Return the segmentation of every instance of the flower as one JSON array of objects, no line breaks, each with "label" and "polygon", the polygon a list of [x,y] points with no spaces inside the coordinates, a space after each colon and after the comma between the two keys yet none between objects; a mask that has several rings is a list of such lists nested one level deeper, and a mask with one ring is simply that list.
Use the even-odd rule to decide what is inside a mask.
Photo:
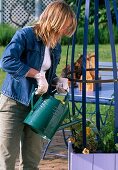
[{"label": "flower", "polygon": [[[74,125],[73,124],[72,131],[73,137],[70,138],[70,140],[71,140],[73,144],[74,152],[81,153],[86,152],[87,149],[87,151],[91,152],[95,152],[97,149],[96,133],[96,131],[92,129],[93,124],[89,121],[87,121],[86,134],[87,142],[86,149],[85,151],[85,148],[83,146],[83,141],[82,126],[82,122],[78,123],[80,124]],[[73,139],[75,140],[72,140]]]},{"label": "flower", "polygon": [[75,143],[75,138],[73,137],[71,137],[67,140],[70,141],[73,143]]},{"label": "flower", "polygon": [[90,136],[91,130],[91,128],[90,127],[86,127],[86,135],[89,136]]},{"label": "flower", "polygon": [[85,149],[81,152],[84,154],[89,154],[89,150],[87,148],[83,148]]},{"label": "flower", "polygon": [[[83,126],[82,122],[78,123],[79,124],[72,125],[71,129],[72,133],[72,140],[71,138],[73,150],[76,153],[82,153],[84,154],[100,152],[106,153],[110,153],[117,152],[118,150],[118,144],[115,144],[114,141],[114,113],[113,108],[112,106],[112,110],[110,106],[110,109],[108,110],[106,116],[105,113],[101,121],[101,128],[99,132],[96,126],[96,121],[92,119],[91,118],[86,120],[86,146],[83,146]],[[104,117],[104,122],[103,120]]]}]

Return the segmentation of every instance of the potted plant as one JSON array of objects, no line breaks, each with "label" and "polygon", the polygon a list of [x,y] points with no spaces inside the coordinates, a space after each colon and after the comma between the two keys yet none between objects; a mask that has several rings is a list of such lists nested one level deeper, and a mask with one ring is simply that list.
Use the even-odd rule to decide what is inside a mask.
[{"label": "potted plant", "polygon": [[68,146],[68,156],[69,160],[68,162],[69,170],[118,170],[118,155],[117,150],[118,152],[118,148],[117,144],[114,143],[114,121],[113,110],[109,109],[109,110],[104,118],[105,120],[101,127],[100,131],[97,130],[95,123],[96,122],[91,119],[87,119],[86,124],[86,137],[87,143],[86,141],[86,146],[84,149],[83,145],[82,126],[82,122],[81,122],[78,124],[72,126],[72,135],[69,139]]}]

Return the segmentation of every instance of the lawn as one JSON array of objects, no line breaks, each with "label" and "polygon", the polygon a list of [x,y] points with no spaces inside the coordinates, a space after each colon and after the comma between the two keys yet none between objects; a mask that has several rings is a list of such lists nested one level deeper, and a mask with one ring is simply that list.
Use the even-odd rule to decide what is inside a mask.
[{"label": "lawn", "polygon": [[[111,50],[110,45],[99,45],[99,53],[100,59],[98,60],[103,61],[112,61],[111,52]],[[60,64],[58,65],[57,72],[58,77],[61,73],[62,68],[64,68],[66,63],[66,62],[67,46],[62,46],[62,54]],[[78,57],[78,54],[82,54],[83,48],[83,46],[81,45],[76,45],[75,50],[75,61]],[[5,74],[4,72],[0,70],[0,86],[4,78]],[[88,45],[88,53],[94,52],[94,45]],[[71,56],[71,52],[72,48],[70,45],[69,52],[69,63],[70,65]],[[4,49],[4,47],[0,47],[0,58],[2,54],[2,53]],[[117,56],[118,56],[118,45],[116,45]],[[118,58],[117,57],[117,62],[118,62]]]},{"label": "lawn", "polygon": [[[99,45],[99,59],[100,61],[104,61],[108,62],[112,61],[112,58],[110,45]],[[67,46],[63,46],[62,49],[62,55],[60,63],[57,70],[57,74],[58,74],[60,75],[62,68],[65,66],[66,60]],[[78,57],[78,54],[82,54],[83,48],[83,46],[81,45],[76,45],[75,50],[75,61]],[[94,47],[95,49],[94,45],[88,45],[88,53],[90,53],[94,52]],[[71,51],[72,47],[70,47],[69,54],[69,62],[70,64],[71,56]],[[116,45],[116,49],[117,53],[116,55],[118,56],[118,49],[118,45]],[[117,61],[118,63],[118,58],[117,56]]]},{"label": "lawn", "polygon": [[[105,62],[110,61],[108,62],[112,61],[111,54],[111,50],[109,45],[99,45],[99,53],[100,59],[98,60],[103,61],[107,61]],[[65,66],[66,60],[67,46],[62,46],[62,54],[60,64],[58,65],[57,72],[58,77],[61,73],[62,68]],[[83,45],[76,45],[75,52],[75,60],[78,58],[78,54],[82,54],[83,47],[81,46]],[[87,109],[88,111],[86,112],[93,112],[95,109],[95,105],[93,104],[89,105],[91,104],[87,104]],[[4,73],[1,69],[0,72],[0,87],[5,76],[5,71]],[[101,113],[105,113],[107,110],[108,108],[109,110],[109,106],[103,106],[103,105],[100,107]],[[94,52],[94,45],[89,45],[88,48],[88,53]],[[70,59],[71,53],[71,48],[72,48],[70,45],[69,56],[69,65],[70,63],[71,57]],[[4,49],[4,47],[0,47],[0,56],[1,56]],[[118,45],[116,45],[116,50],[118,53]],[[81,107],[81,104],[78,103],[78,108],[79,106],[80,105]],[[118,63],[118,59],[117,57],[117,61]],[[114,112],[113,109],[112,112]],[[117,55],[118,57],[118,54]],[[70,107],[71,109],[71,106]]]},{"label": "lawn", "polygon": [[[0,88],[2,83],[2,82],[5,76],[5,72],[3,72],[0,68]],[[0,56],[1,58],[2,53],[4,49],[5,48],[0,46]]]}]

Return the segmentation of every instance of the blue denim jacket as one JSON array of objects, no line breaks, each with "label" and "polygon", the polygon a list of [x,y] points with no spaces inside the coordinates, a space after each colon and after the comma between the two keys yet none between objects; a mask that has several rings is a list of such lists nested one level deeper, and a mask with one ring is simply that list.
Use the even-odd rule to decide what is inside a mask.
[{"label": "blue denim jacket", "polygon": [[[45,46],[44,45],[41,39],[36,37],[32,27],[26,27],[22,29],[17,31],[13,37],[11,41],[7,46],[3,54],[1,62],[1,66],[4,71],[8,73],[7,74],[2,86],[1,93],[27,106],[31,103],[30,102],[31,94],[37,86],[36,80],[33,78],[26,78],[25,75],[28,72],[31,67],[40,71],[44,57]],[[57,66],[59,62],[60,59],[61,47],[59,43],[55,48],[50,50],[51,59],[52,65],[51,63],[51,67],[46,75],[48,83],[51,84],[52,80],[55,75]],[[51,89],[51,87],[49,87],[48,93],[50,93]]]}]

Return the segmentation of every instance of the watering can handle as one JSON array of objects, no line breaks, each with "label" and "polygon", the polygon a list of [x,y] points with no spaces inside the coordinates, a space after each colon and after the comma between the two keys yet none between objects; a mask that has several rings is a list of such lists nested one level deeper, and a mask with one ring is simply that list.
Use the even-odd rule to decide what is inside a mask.
[{"label": "watering can handle", "polygon": [[[34,105],[34,101],[35,91],[38,89],[35,89],[32,94],[31,97],[31,108],[33,111]],[[56,89],[52,91],[51,94],[52,95],[53,95],[58,91]],[[39,98],[39,100],[42,100],[42,96],[43,96],[42,94]]]},{"label": "watering can handle", "polygon": [[[34,101],[33,103],[34,99],[35,91],[34,91],[31,96],[31,107],[32,111],[34,107]],[[68,103],[69,99],[69,93],[67,92],[66,96],[65,94],[64,102],[67,103]],[[51,93],[51,95],[54,95],[57,91],[58,90],[53,90]],[[42,100],[43,95],[42,94],[39,98],[39,100]]]},{"label": "watering can handle", "polygon": [[[31,96],[31,108],[33,111],[34,105],[34,101],[35,91],[36,91],[35,89]],[[42,96],[41,97],[40,95],[39,100],[42,100]]]},{"label": "watering can handle", "polygon": [[70,98],[69,93],[68,90],[64,100],[66,104],[69,102],[69,96]]},{"label": "watering can handle", "polygon": [[31,96],[31,109],[33,109],[33,105],[34,105],[33,101],[35,93],[35,91],[34,91]]},{"label": "watering can handle", "polygon": [[[67,102],[69,101],[69,92],[67,91],[66,90],[67,94],[66,93],[65,97],[64,101]],[[58,91],[56,89],[52,91],[51,94],[52,95],[53,95]]]}]

